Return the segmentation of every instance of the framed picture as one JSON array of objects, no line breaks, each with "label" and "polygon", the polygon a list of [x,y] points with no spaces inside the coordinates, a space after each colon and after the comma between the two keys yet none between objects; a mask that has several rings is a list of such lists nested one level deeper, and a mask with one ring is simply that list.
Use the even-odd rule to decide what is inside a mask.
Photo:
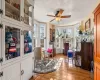
[{"label": "framed picture", "polygon": [[92,20],[88,19],[85,24],[85,30],[89,29],[91,26],[91,21]]}]

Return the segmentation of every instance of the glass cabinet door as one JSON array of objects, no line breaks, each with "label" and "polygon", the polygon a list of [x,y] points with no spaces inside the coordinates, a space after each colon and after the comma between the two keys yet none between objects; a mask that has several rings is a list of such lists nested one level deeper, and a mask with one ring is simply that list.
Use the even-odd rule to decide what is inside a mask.
[{"label": "glass cabinet door", "polygon": [[[5,6],[3,7],[5,8],[5,12],[4,15],[10,18],[20,21],[20,7],[21,3],[20,0],[4,0],[5,4],[4,2]],[[3,1],[3,0],[2,0],[2,1]]]},{"label": "glass cabinet door", "polygon": [[19,55],[20,57],[20,29],[12,27],[6,25],[5,28],[5,60],[7,60],[18,57]]},{"label": "glass cabinet door", "polygon": [[30,31],[24,31],[24,54],[27,54],[32,52],[32,32]]},{"label": "glass cabinet door", "polygon": [[24,0],[24,23],[29,25],[32,26],[32,10],[33,8],[31,4],[29,4],[28,0]]},{"label": "glass cabinet door", "polygon": [[[1,39],[2,39],[1,35],[2,37],[1,31],[2,33],[2,28],[0,28],[0,59],[1,57],[1,55],[2,51],[1,53],[2,48],[1,50],[2,44],[2,40]],[[0,20],[0,27],[2,25]],[[1,63],[0,66],[1,68]]]},{"label": "glass cabinet door", "polygon": [[[1,7],[1,3],[2,5],[1,0],[0,1],[0,10],[2,10]],[[2,12],[1,14],[0,12],[0,18],[1,16]]]}]

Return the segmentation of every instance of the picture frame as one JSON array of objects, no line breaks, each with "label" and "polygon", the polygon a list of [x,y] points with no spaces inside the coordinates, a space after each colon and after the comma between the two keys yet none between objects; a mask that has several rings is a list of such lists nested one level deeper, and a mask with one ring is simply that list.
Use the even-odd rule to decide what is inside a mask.
[{"label": "picture frame", "polygon": [[91,26],[91,19],[88,19],[85,23],[85,30],[88,30]]}]

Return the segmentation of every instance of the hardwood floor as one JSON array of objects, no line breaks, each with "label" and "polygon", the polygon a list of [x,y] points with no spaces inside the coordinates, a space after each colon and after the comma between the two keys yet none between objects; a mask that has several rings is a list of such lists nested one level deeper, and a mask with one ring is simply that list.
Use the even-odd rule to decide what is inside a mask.
[{"label": "hardwood floor", "polygon": [[38,77],[37,76],[35,80],[93,80],[92,77],[93,76],[92,73],[91,73],[87,71],[74,66],[75,65],[69,66],[68,63],[66,61],[66,56],[62,55],[58,55],[54,58],[62,58],[63,60],[63,61],[60,68],[56,71],[51,73],[45,74],[39,74]]}]

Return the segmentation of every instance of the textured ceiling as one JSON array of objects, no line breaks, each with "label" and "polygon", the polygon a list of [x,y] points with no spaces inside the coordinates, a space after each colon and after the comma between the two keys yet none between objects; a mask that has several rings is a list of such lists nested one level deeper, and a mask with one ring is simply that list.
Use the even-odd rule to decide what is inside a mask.
[{"label": "textured ceiling", "polygon": [[62,19],[59,23],[55,21],[52,22],[53,24],[58,25],[62,25],[72,23],[78,22],[80,20],[89,15],[89,13],[93,10],[95,3],[96,5],[97,0],[35,0],[34,13],[34,18],[39,21],[44,22],[48,22],[54,18],[50,17],[49,17],[45,15],[50,14],[55,15],[55,13],[57,10],[58,9],[64,9],[64,11],[63,15],[69,15],[70,13],[71,17],[71,18]]}]

